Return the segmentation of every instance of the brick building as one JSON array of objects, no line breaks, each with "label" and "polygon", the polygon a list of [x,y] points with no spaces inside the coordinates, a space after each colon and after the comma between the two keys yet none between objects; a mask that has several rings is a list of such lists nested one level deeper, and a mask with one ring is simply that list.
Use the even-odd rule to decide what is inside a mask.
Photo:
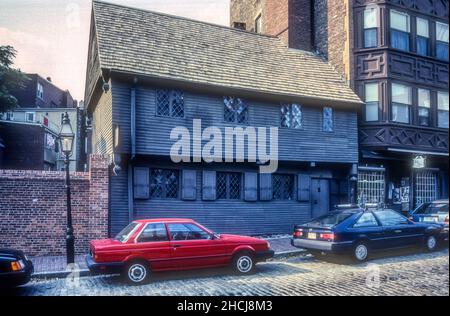
[{"label": "brick building", "polygon": [[311,50],[321,55],[330,62],[354,90],[366,103],[359,113],[359,142],[360,146],[359,183],[359,197],[361,201],[384,202],[398,209],[407,210],[429,200],[448,197],[448,115],[449,111],[448,78],[449,73],[448,52],[449,39],[448,22],[449,2],[440,0],[427,1],[421,0],[408,1],[390,0],[317,0],[313,1],[295,0],[286,1],[270,0],[231,0],[231,25],[238,28],[279,36],[290,48]]}]

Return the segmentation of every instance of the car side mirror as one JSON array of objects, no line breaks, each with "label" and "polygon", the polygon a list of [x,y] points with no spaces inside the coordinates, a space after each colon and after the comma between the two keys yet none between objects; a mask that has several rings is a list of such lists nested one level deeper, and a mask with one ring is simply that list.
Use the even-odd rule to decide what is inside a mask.
[{"label": "car side mirror", "polygon": [[211,236],[211,240],[219,240],[220,239],[220,235],[215,233],[212,233]]}]

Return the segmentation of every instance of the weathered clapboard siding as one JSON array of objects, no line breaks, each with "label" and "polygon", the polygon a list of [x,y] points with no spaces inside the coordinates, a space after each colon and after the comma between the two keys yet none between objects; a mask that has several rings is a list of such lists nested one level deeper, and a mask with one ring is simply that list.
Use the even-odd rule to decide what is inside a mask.
[{"label": "weathered clapboard siding", "polygon": [[93,112],[93,120],[95,123],[93,124],[92,143],[94,153],[101,154],[113,154],[113,130],[112,123],[113,125],[112,104],[112,93],[103,93],[100,97],[98,102]]},{"label": "weathered clapboard siding", "polygon": [[129,224],[129,219],[128,186],[128,173],[127,166],[123,166],[124,170],[117,175],[111,176],[110,181],[110,233],[112,237],[119,233],[122,228]]},{"label": "weathered clapboard siding", "polygon": [[[168,163],[163,163],[158,160],[146,161],[138,161],[135,166],[145,166],[150,168],[160,168],[179,169],[181,174],[182,169],[196,170],[197,186],[196,199],[192,201],[177,199],[134,199],[134,214],[137,219],[177,217],[186,218],[191,218],[218,232],[223,233],[249,234],[251,235],[264,234],[291,233],[293,226],[299,223],[303,223],[311,218],[311,202],[299,202],[295,199],[290,201],[262,201],[248,202],[244,201],[244,181],[241,182],[241,200],[222,200],[206,201],[202,199],[202,171],[228,171],[242,173],[243,178],[245,172],[257,172],[258,168],[252,168],[244,164],[224,165],[226,164],[195,166],[184,166]],[[325,169],[312,171],[299,168],[281,166],[279,173],[296,175],[301,172],[319,177],[332,177],[332,170]]]},{"label": "weathered clapboard siding", "polygon": [[[279,161],[305,161],[355,163],[358,161],[357,119],[356,112],[345,111],[334,109],[334,121],[335,131],[331,133],[322,131],[322,108],[303,107],[303,130],[279,129]],[[184,126],[192,131],[192,123],[194,119],[202,119],[202,127],[216,126],[222,129],[234,125],[224,122],[223,115],[223,96],[195,94],[185,91],[185,118],[171,118],[156,116],[156,89],[148,87],[138,87],[136,91],[136,154],[168,156],[174,141],[170,139],[171,130],[177,126]],[[120,124],[121,132],[121,144],[119,152],[124,153],[130,153],[130,91],[131,87],[119,82],[113,82],[112,90],[114,106],[114,123]],[[280,105],[251,100],[247,100],[249,108],[249,126],[260,127],[280,127]]]}]

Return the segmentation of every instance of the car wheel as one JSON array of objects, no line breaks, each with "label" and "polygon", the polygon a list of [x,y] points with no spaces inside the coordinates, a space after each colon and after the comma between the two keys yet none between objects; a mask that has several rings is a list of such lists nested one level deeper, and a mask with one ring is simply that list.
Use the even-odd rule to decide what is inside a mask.
[{"label": "car wheel", "polygon": [[140,285],[144,284],[148,281],[150,274],[150,272],[149,265],[143,262],[139,261],[135,261],[128,264],[124,272],[124,276],[129,284],[134,285]]},{"label": "car wheel", "polygon": [[308,250],[308,251],[313,257],[318,258],[322,257],[323,256],[321,251],[315,250]]},{"label": "car wheel", "polygon": [[252,273],[254,269],[255,264],[253,256],[249,253],[241,253],[237,255],[236,255],[233,260],[233,269],[234,269],[236,273],[243,275]]},{"label": "car wheel", "polygon": [[356,245],[353,250],[353,257],[356,261],[361,263],[367,261],[369,257],[369,248],[367,244],[363,242],[361,242]]},{"label": "car wheel", "polygon": [[427,250],[427,251],[432,252],[436,250],[438,246],[438,241],[436,237],[436,236],[431,235],[427,237],[425,242],[425,246]]}]

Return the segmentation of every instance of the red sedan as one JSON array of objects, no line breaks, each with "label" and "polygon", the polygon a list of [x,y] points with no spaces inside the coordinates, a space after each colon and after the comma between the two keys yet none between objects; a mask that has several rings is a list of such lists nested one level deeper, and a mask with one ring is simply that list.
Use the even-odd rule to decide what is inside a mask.
[{"label": "red sedan", "polygon": [[134,221],[123,230],[115,239],[97,240],[90,242],[90,254],[87,258],[88,267],[92,272],[105,274],[116,273],[122,273],[131,284],[139,285],[147,281],[151,273],[155,271],[184,270],[225,266],[231,266],[238,274],[248,274],[252,272],[256,263],[271,258],[274,254],[268,242],[260,239],[234,235],[216,234],[190,219],[156,219],[148,220]]}]

